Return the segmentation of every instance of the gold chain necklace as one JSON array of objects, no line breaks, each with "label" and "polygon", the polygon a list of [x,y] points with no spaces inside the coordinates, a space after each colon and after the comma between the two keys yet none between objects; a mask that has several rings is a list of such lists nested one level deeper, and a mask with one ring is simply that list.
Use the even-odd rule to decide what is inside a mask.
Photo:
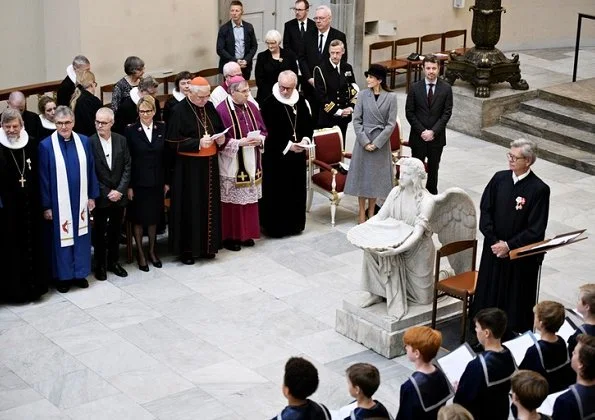
[{"label": "gold chain necklace", "polygon": [[292,120],[286,106],[284,106],[285,111],[288,118],[290,122],[293,132],[294,141],[297,143],[296,125],[297,125],[297,109],[294,104],[292,107],[295,118],[296,119]]},{"label": "gold chain necklace", "polygon": [[205,111],[203,107],[204,113],[204,122],[203,122],[194,108],[193,104],[190,101],[186,96],[186,100],[187,100],[190,107],[200,125],[202,126],[204,130],[204,134],[209,135],[208,130],[208,123],[210,123],[210,119],[208,117],[206,113],[206,109]]}]

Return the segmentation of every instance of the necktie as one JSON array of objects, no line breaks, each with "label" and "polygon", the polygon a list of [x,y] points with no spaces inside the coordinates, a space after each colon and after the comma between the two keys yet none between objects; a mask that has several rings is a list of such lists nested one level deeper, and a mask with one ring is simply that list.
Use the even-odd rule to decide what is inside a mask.
[{"label": "necktie", "polygon": [[341,74],[339,66],[337,65],[335,68],[340,76],[340,74]]},{"label": "necktie", "polygon": [[305,29],[304,22],[301,22],[300,25],[300,36],[303,38],[305,31]]},{"label": "necktie", "polygon": [[322,55],[323,45],[323,36],[325,35],[321,34],[320,35],[320,39],[318,48],[319,50],[319,54]]},{"label": "necktie", "polygon": [[429,83],[429,89],[427,97],[429,107],[430,105],[431,107],[434,94],[433,90],[434,84]]}]

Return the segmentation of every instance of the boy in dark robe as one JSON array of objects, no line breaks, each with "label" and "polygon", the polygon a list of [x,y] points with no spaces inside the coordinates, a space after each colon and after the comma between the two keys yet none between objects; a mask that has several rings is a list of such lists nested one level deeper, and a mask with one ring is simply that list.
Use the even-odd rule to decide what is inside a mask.
[{"label": "boy in dark robe", "polygon": [[509,259],[509,251],[544,239],[548,219],[550,188],[530,170],[536,159],[536,146],[534,142],[526,139],[519,139],[512,142],[510,150],[507,154],[509,170],[497,172],[490,181],[483,193],[480,205],[481,213],[479,227],[485,238],[478,276],[476,294],[470,310],[472,317],[482,308],[496,307],[505,311],[508,318],[508,327],[510,331],[520,333],[531,329],[533,324],[532,308],[536,301],[538,271],[543,255],[528,256],[514,260]]},{"label": "boy in dark robe", "polygon": [[511,352],[500,343],[507,326],[507,318],[505,312],[496,308],[487,308],[478,312],[474,319],[477,338],[485,350],[468,364],[460,379],[453,402],[460,404],[469,410],[475,418],[485,420],[506,420],[509,415],[509,402],[510,380],[517,368]]},{"label": "boy in dark robe", "polygon": [[577,306],[577,311],[582,315],[584,322],[581,326],[579,326],[574,334],[568,338],[567,344],[569,357],[571,357],[574,349],[577,343],[577,337],[581,334],[586,334],[591,336],[595,336],[595,284],[584,284],[579,289],[579,298]]},{"label": "boy in dark robe", "polygon": [[391,417],[384,405],[376,400],[372,399],[372,397],[380,385],[380,375],[378,369],[373,365],[366,363],[356,363],[348,368],[346,372],[348,379],[348,389],[351,396],[356,399],[357,406],[345,420],[383,419],[391,420]]},{"label": "boy in dark robe", "polygon": [[544,419],[550,418],[537,412],[537,410],[545,400],[548,394],[548,384],[546,379],[541,375],[535,372],[527,370],[519,370],[511,377],[512,398],[513,404],[518,414],[513,417],[520,419],[531,419],[535,418]]},{"label": "boy in dark robe", "polygon": [[569,390],[558,397],[555,402],[552,415],[552,420],[577,420],[581,419],[595,418],[595,337],[582,334],[578,336],[577,345],[573,352],[571,363],[573,369],[577,374],[577,380],[576,384],[572,385]]},{"label": "boy in dark robe", "polygon": [[536,372],[545,377],[548,383],[550,393],[554,393],[565,389],[575,381],[575,375],[570,366],[570,361],[565,340],[556,334],[565,321],[565,310],[563,305],[559,303],[551,301],[543,301],[534,306],[534,310],[535,316],[534,327],[541,337],[534,345],[528,348],[519,369],[526,369]]},{"label": "boy in dark robe", "polygon": [[286,362],[283,389],[283,393],[289,404],[276,416],[270,420],[331,420],[331,415],[328,409],[323,405],[307,398],[317,390],[319,383],[318,374],[317,370],[312,363],[300,357],[292,357]]},{"label": "boy in dark robe", "polygon": [[439,410],[454,394],[451,384],[441,369],[431,363],[441,346],[442,336],[440,332],[425,326],[418,326],[407,329],[403,337],[408,359],[415,364],[416,372],[401,386],[399,411],[396,420],[425,420],[435,419]]}]

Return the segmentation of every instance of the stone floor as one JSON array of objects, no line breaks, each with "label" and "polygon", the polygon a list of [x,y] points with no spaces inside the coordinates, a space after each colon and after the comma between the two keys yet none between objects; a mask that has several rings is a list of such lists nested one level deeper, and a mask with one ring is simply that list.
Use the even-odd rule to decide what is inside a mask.
[{"label": "stone floor", "polygon": [[[223,250],[215,260],[186,267],[164,255],[164,267],[145,274],[132,265],[126,267],[131,275],[124,279],[110,277],[105,283],[90,278],[90,289],[71,290],[68,294],[48,293],[40,303],[0,307],[0,419],[269,419],[284,406],[281,388],[284,361],[291,355],[303,355],[313,361],[319,369],[321,384],[314,398],[334,409],[349,402],[343,371],[352,363],[366,361],[379,367],[383,383],[376,395],[396,415],[400,385],[412,372],[410,363],[404,357],[388,360],[334,332],[334,314],[346,293],[357,290],[362,253],[349,244],[344,235],[355,223],[356,199],[348,197],[342,201],[336,228],[330,228],[329,206],[317,196],[303,235],[282,240],[261,239],[254,248],[235,253]],[[550,185],[552,194],[548,236],[580,228],[595,232],[595,177],[539,160],[533,170]],[[463,187],[476,203],[493,172],[507,167],[504,148],[450,130],[440,173],[440,190],[455,186]],[[541,299],[556,299],[573,308],[578,285],[593,280],[595,245],[591,239],[547,255],[543,269]],[[524,51],[521,56],[523,75],[531,85],[569,82],[572,69],[572,50]],[[595,48],[581,51],[579,76],[595,77]],[[403,110],[405,95],[401,90],[399,100],[401,118],[407,131]]]}]

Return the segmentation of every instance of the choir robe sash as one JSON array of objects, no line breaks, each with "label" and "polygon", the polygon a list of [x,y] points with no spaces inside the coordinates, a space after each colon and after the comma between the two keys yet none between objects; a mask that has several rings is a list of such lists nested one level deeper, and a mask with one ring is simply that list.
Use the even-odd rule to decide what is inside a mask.
[{"label": "choir robe sash", "polygon": [[[426,412],[434,410],[447,402],[451,398],[454,396],[454,389],[445,375],[440,368],[436,367],[442,374],[441,394],[437,394],[434,389],[436,384],[428,380],[428,375],[418,372],[414,372],[410,378],[412,384],[418,396],[422,409]],[[429,387],[432,389],[425,389]]]},{"label": "choir robe sash", "polygon": [[539,341],[533,335],[533,339],[535,343],[535,347],[538,354],[541,365],[545,372],[550,373],[557,371],[561,369],[570,364],[570,359],[569,355],[567,351],[565,353],[565,360],[561,364],[551,367],[550,368],[546,367],[542,348]]},{"label": "choir robe sash", "polygon": [[510,380],[512,376],[517,370],[517,365],[509,350],[504,347],[509,354],[512,362],[509,366],[505,365],[501,357],[497,357],[498,355],[493,352],[480,353],[478,356],[484,375],[485,380],[488,388],[505,382]]},{"label": "choir robe sash", "polygon": [[[258,185],[262,180],[262,166],[260,154],[256,151],[254,146],[240,146],[238,151],[230,166],[221,165],[220,169],[224,175],[235,179],[235,183],[236,187],[244,187],[254,185]],[[240,139],[248,133],[242,133],[240,122],[236,113],[235,108],[229,97],[225,102],[227,110],[232,120],[233,138]],[[249,104],[245,104],[246,114],[247,115],[254,130],[258,130],[258,123]]]}]

